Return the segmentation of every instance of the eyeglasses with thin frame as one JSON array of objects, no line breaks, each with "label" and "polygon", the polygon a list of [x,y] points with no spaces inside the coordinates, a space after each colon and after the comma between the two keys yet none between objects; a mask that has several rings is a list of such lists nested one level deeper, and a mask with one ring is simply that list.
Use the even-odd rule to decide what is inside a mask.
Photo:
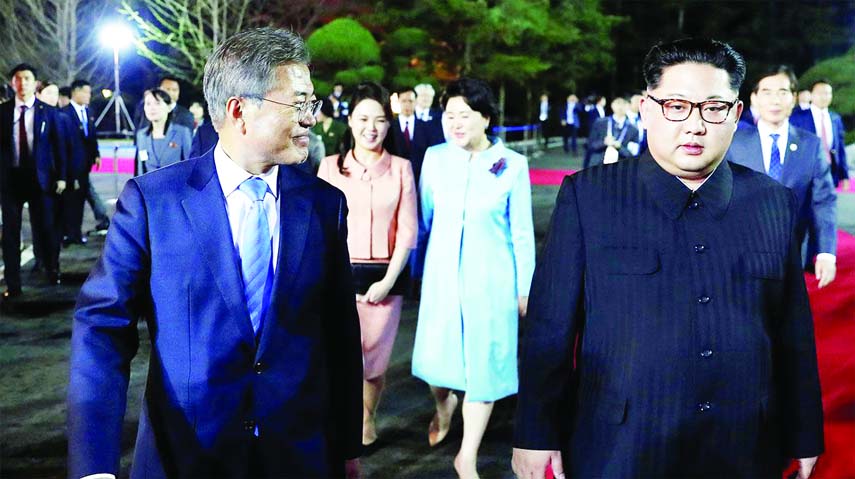
[{"label": "eyeglasses with thin frame", "polygon": [[304,118],[309,114],[314,117],[319,113],[324,100],[319,99],[293,104],[281,102],[263,97],[247,96],[250,98],[254,98],[258,99],[279,105],[293,108],[297,110],[298,115],[298,119]]},{"label": "eyeglasses with thin frame", "polygon": [[738,100],[730,102],[722,100],[710,100],[699,102],[693,102],[682,99],[659,99],[648,94],[647,97],[659,104],[662,109],[663,116],[669,121],[678,122],[687,120],[695,108],[699,110],[701,118],[707,123],[716,124],[724,123],[727,119],[730,111],[736,104]]}]

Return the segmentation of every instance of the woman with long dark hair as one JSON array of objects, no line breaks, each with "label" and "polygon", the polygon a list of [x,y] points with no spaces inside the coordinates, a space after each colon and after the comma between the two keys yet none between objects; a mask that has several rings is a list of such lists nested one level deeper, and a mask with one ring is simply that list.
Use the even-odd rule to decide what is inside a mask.
[{"label": "woman with long dark hair", "polygon": [[349,131],[344,135],[339,154],[326,157],[320,165],[318,176],[345,192],[348,206],[348,246],[354,273],[357,305],[362,333],[364,372],[364,408],[363,445],[369,445],[377,441],[375,414],[384,385],[384,378],[400,319],[406,282],[405,268],[411,251],[416,245],[418,231],[415,184],[411,165],[408,160],[389,154],[384,146],[392,119],[388,92],[381,86],[371,81],[357,86],[350,104],[352,108],[348,120]]}]

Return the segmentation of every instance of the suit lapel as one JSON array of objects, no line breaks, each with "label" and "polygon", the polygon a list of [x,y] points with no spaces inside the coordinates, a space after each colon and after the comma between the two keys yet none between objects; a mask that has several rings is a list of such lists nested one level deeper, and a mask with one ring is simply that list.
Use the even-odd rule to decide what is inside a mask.
[{"label": "suit lapel", "polygon": [[745,166],[762,173],[768,173],[765,166],[759,131],[756,134],[752,135],[746,145],[747,149],[745,159],[747,163]]},{"label": "suit lapel", "polygon": [[33,127],[33,140],[32,149],[30,152],[31,160],[35,163],[38,157],[37,154],[39,148],[41,132],[42,132],[42,123],[46,121],[45,114],[43,110],[44,105],[40,104],[39,100],[36,100],[33,107],[34,108]]},{"label": "suit lapel", "polygon": [[313,190],[309,188],[311,179],[304,177],[301,172],[290,166],[280,166],[278,176],[280,233],[277,265],[272,287],[271,302],[267,308],[261,334],[259,355],[263,354],[272,324],[283,319],[276,316],[279,310],[279,303],[290,299],[295,293],[295,282],[303,258],[313,211],[312,201]]},{"label": "suit lapel", "polygon": [[799,164],[801,155],[801,140],[796,128],[790,126],[788,130],[788,136],[789,136],[785,152],[783,152],[784,160],[781,177],[781,182],[785,185],[790,185],[789,179],[798,174],[800,166]]},{"label": "suit lapel", "polygon": [[192,187],[191,192],[182,202],[182,206],[190,221],[196,243],[205,246],[210,253],[204,255],[205,262],[210,271],[221,294],[234,318],[239,318],[239,326],[246,337],[254,339],[254,335],[243,293],[243,286],[238,263],[237,253],[234,248],[222,189],[214,168],[213,150],[197,160],[193,171],[188,179],[188,185]]}]

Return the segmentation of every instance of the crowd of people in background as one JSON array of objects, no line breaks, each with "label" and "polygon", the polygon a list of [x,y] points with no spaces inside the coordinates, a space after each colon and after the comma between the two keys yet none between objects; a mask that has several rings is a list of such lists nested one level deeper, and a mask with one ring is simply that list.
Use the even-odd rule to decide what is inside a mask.
[{"label": "crowd of people in background", "polygon": [[[426,430],[431,447],[446,439],[454,410],[462,403],[464,434],[454,465],[460,477],[476,477],[477,453],[496,400],[518,393],[518,319],[526,315],[535,253],[528,160],[488,133],[500,114],[492,91],[484,81],[465,78],[449,83],[435,103],[436,89],[428,83],[395,90],[396,115],[389,90],[374,82],[359,83],[350,94],[339,84],[322,100],[308,98],[296,105],[264,97],[255,99],[297,109],[299,123],[308,127],[308,155],[294,167],[334,185],[346,196],[349,261],[352,267],[361,336],[363,367],[362,445],[369,447],[378,439],[376,416],[405,295],[412,293],[411,276],[422,279],[412,372],[428,384],[437,409]],[[2,148],[3,244],[7,299],[21,295],[20,236],[23,203],[29,203],[37,268],[43,268],[51,285],[60,283],[59,252],[62,245],[86,242],[81,227],[84,204],[88,199],[101,229],[107,229],[110,221],[88,175],[100,162],[95,124],[90,110],[91,84],[79,79],[65,89],[48,80],[37,81],[36,69],[23,63],[10,72],[16,97],[0,106],[0,144]],[[760,79],[751,93],[751,107],[743,112],[733,149],[763,144],[756,156],[769,159],[764,164],[750,165],[783,183],[811,183],[810,190],[800,193],[800,239],[806,243],[805,267],[815,268],[822,287],[834,279],[835,263],[833,185],[849,183],[841,117],[829,109],[833,86],[823,80],[796,94],[797,83],[791,73],[783,69]],[[706,122],[719,112],[686,100],[656,98],[639,93],[611,98],[590,95],[583,101],[573,92],[559,105],[552,105],[547,94],[541,95],[537,118],[544,148],[554,125],[560,126],[563,151],[577,155],[580,137],[585,137],[583,168],[616,163],[648,154],[646,129],[639,111],[642,99],[658,103],[668,122],[697,107]],[[141,175],[197,157],[219,155],[220,135],[199,101],[186,108],[180,104],[180,81],[164,76],[155,87],[145,91],[136,111],[135,175]],[[809,152],[816,163],[811,171],[782,173],[784,155]]]}]

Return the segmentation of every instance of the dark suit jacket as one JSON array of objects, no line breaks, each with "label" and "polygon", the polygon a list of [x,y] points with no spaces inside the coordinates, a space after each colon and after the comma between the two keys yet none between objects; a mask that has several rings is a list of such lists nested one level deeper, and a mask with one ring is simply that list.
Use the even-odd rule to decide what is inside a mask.
[{"label": "dark suit jacket", "polygon": [[628,143],[633,142],[638,143],[638,132],[635,126],[632,125],[628,118],[624,120],[623,129],[618,129],[612,117],[608,116],[599,119],[595,121],[591,129],[591,133],[589,137],[588,143],[591,154],[589,166],[595,166],[603,163],[606,146],[604,142],[610,122],[612,126],[612,135],[617,139],[624,138],[621,142],[621,147],[618,152],[620,161],[634,156],[627,147]]},{"label": "dark suit jacket", "polygon": [[[34,120],[33,124],[35,129],[32,149],[30,153],[35,165],[38,182],[42,192],[50,192],[54,190],[56,181],[67,179],[68,152],[66,141],[62,136],[58,109],[50,106],[36,99],[34,105]],[[0,105],[0,191],[8,193],[9,170],[14,162],[15,148],[12,131],[14,119],[15,102],[12,100]]]},{"label": "dark suit jacket", "polygon": [[400,123],[397,118],[392,123],[390,130],[392,141],[388,148],[391,154],[404,158],[409,159],[412,165],[415,180],[417,185],[420,174],[421,168],[426,150],[430,147],[445,142],[440,123],[438,130],[435,123],[415,119],[410,148],[407,147],[403,132],[400,127]]},{"label": "dark suit jacket", "polygon": [[91,117],[87,119],[89,136],[84,135],[84,129],[77,112],[71,104],[70,104],[60,110],[68,120],[73,129],[69,132],[72,137],[70,143],[72,146],[68,173],[70,181],[80,180],[89,173],[96,160],[100,155],[99,151],[95,124]]},{"label": "dark suit jacket", "polygon": [[[829,110],[832,127],[832,145],[831,149],[832,153],[832,161],[831,172],[835,186],[842,179],[849,178],[847,157],[846,156],[844,135],[845,131],[843,123],[839,114]],[[790,123],[794,126],[801,128],[820,137],[820,133],[816,129],[811,110],[812,109],[802,110],[795,108],[790,118]]]},{"label": "dark suit jacket", "polygon": [[[836,228],[836,194],[832,181],[829,164],[824,158],[819,138],[809,132],[790,126],[788,134],[788,147],[784,154],[784,161],[781,179],[781,183],[789,188],[795,195],[798,211],[797,240],[800,244],[809,232],[817,243],[820,252],[836,254],[837,233]],[[762,173],[766,172],[759,134],[755,127],[737,130],[727,156],[729,161],[745,166]]]},{"label": "dark suit jacket", "polygon": [[823,451],[823,421],[812,321],[795,234],[796,205],[792,193],[769,177],[724,161],[695,194],[659,166],[648,153],[640,158],[587,169],[563,180],[545,246],[535,271],[521,348],[519,393],[514,446],[528,449],[565,450],[567,477],[781,477],[784,457],[814,457]]},{"label": "dark suit jacket", "polygon": [[210,121],[206,121],[197,128],[195,133],[193,136],[190,151],[188,157],[191,158],[202,156],[216,146],[219,138],[218,134],[212,125]]},{"label": "dark suit jacket", "polygon": [[[144,317],[152,339],[152,352],[131,477],[249,477],[249,455],[253,452],[254,465],[271,477],[310,478],[342,475],[344,458],[358,457],[361,447],[362,403],[362,370],[360,336],[346,240],[347,209],[344,195],[321,180],[290,167],[280,167],[278,180],[281,226],[278,261],[269,307],[256,340],[244,299],[239,260],[232,241],[225,203],[211,153],[129,180],[119,200],[102,255],[81,290],[74,318],[68,403],[69,472],[74,479],[92,473],[118,471],[130,362],[138,347],[137,320]],[[260,436],[252,437],[256,425]]]}]

